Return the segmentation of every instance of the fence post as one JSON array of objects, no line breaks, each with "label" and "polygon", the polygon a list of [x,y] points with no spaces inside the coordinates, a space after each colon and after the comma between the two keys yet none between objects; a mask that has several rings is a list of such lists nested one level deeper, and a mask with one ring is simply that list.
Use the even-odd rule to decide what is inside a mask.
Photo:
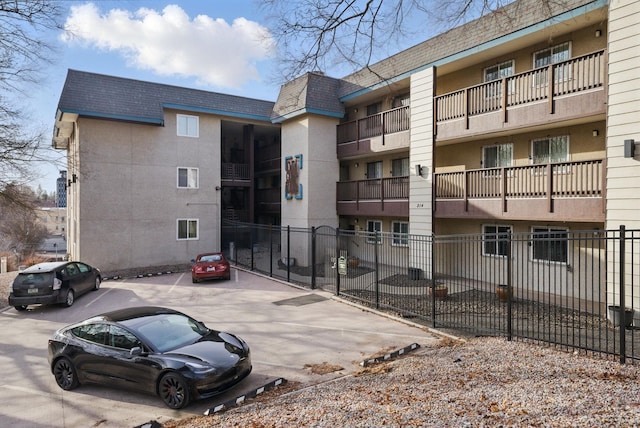
[{"label": "fence post", "polygon": [[507,284],[508,288],[507,299],[507,340],[510,341],[512,340],[512,298],[513,292],[512,269],[512,234],[509,230],[507,233],[507,239],[508,237],[506,253],[507,251]]},{"label": "fence post", "polygon": [[273,225],[269,225],[269,246],[270,250],[269,255],[269,273],[270,277],[273,277]]},{"label": "fence post", "polygon": [[336,296],[340,296],[340,275],[338,267],[338,263],[340,255],[340,244],[339,246],[340,238],[340,229],[336,227],[336,238],[335,240],[336,244],[335,253],[336,253],[335,257],[335,261],[336,283]]},{"label": "fence post", "polygon": [[431,270],[430,268],[431,274],[431,280],[432,294],[431,292],[432,302],[432,327],[436,329],[436,296],[435,289],[436,285],[435,264],[435,236],[432,232],[431,239]]},{"label": "fence post", "polygon": [[376,230],[375,232],[374,253],[374,263],[375,297],[375,306],[378,310],[380,306],[379,303],[379,271],[378,250],[379,236],[380,232]]},{"label": "fence post", "polygon": [[316,228],[312,225],[311,232],[312,236],[311,261],[312,265],[311,266],[311,289],[316,289]]},{"label": "fence post", "polygon": [[619,302],[620,307],[619,312],[619,325],[620,347],[619,354],[620,352],[620,363],[625,365],[626,359],[626,323],[625,316],[626,318],[625,307],[625,271],[626,229],[624,225],[620,225],[620,229],[619,260],[619,291],[620,295]]},{"label": "fence post", "polygon": [[256,233],[254,224],[250,224],[250,249],[251,258],[250,269],[252,272],[255,268],[255,263],[254,244],[255,240],[254,239],[254,234]]},{"label": "fence post", "polygon": [[290,267],[291,263],[290,252],[290,225],[287,225],[287,257],[286,261],[287,269],[287,282],[290,282]]}]

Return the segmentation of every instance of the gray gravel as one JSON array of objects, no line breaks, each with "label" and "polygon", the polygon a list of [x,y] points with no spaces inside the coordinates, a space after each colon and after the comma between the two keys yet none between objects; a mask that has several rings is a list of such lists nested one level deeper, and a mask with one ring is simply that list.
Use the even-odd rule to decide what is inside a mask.
[{"label": "gray gravel", "polygon": [[460,345],[445,339],[441,347],[420,350],[395,361],[385,363],[338,380],[308,387],[263,401],[250,403],[219,414],[172,422],[164,422],[163,427],[271,427],[294,426],[327,427],[347,426],[352,427],[488,427],[499,426],[522,427],[634,427],[640,425],[640,371],[638,367],[559,351],[537,345],[507,341],[503,338],[476,338]]}]

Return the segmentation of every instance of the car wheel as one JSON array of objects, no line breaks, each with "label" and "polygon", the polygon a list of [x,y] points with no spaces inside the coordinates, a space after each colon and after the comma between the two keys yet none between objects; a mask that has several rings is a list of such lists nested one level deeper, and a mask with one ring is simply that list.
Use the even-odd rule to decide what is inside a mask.
[{"label": "car wheel", "polygon": [[190,400],[190,393],[186,382],[180,375],[173,373],[167,373],[162,378],[159,385],[159,392],[161,397],[167,406],[174,409],[180,409],[188,405]]},{"label": "car wheel", "polygon": [[192,277],[192,283],[198,283],[198,280],[196,278]]},{"label": "car wheel", "polygon": [[228,281],[231,279],[231,274],[229,273],[224,279]]},{"label": "car wheel", "polygon": [[13,307],[18,311],[25,311],[27,309],[27,305],[18,305]]},{"label": "car wheel", "polygon": [[56,382],[61,389],[66,390],[71,390],[75,388],[79,385],[79,382],[76,371],[73,365],[69,359],[65,358],[59,358],[55,363],[53,368],[53,372]]},{"label": "car wheel", "polygon": [[95,280],[94,291],[95,291],[99,290],[101,283],[101,278],[97,276]]},{"label": "car wheel", "polygon": [[75,299],[74,292],[71,288],[67,292],[64,304],[67,307],[71,307],[73,304]]}]

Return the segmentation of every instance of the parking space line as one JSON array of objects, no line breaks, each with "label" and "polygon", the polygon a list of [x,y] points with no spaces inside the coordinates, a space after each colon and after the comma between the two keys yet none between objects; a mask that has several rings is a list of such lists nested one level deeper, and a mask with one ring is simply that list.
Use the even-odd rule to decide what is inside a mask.
[{"label": "parking space line", "polygon": [[87,307],[91,305],[103,297],[107,294],[114,290],[114,288],[110,288],[108,289],[104,289],[106,290],[94,299],[89,302],[85,305]]},{"label": "parking space line", "polygon": [[181,281],[185,274],[183,273],[181,273],[178,277],[174,283],[171,287],[169,291],[170,294],[176,286],[177,285],[178,285],[180,281]]}]

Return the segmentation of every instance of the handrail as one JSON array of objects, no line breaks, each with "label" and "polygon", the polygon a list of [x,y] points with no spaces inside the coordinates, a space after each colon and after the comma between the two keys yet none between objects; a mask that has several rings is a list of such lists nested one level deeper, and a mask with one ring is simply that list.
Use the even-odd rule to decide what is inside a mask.
[{"label": "handrail", "polygon": [[378,201],[404,199],[408,199],[409,195],[409,176],[401,176],[399,177],[392,177],[350,181],[343,181],[337,182],[337,202],[352,201],[356,202],[366,200],[374,200]]},{"label": "handrail", "polygon": [[361,140],[402,131],[406,131],[410,129],[410,123],[409,106],[402,106],[362,118],[337,125],[337,143],[342,144]]},{"label": "handrail", "polygon": [[522,198],[541,198],[602,197],[605,188],[604,183],[605,173],[602,159],[594,160],[540,164],[532,165],[470,170],[434,174],[435,194],[435,199],[478,199],[507,198],[511,199]]},{"label": "handrail", "polygon": [[605,84],[605,50],[603,49],[564,61],[533,69],[493,81],[471,86],[435,97],[436,121],[439,122],[456,119],[502,110],[508,107],[524,104],[576,92],[601,87]]}]

